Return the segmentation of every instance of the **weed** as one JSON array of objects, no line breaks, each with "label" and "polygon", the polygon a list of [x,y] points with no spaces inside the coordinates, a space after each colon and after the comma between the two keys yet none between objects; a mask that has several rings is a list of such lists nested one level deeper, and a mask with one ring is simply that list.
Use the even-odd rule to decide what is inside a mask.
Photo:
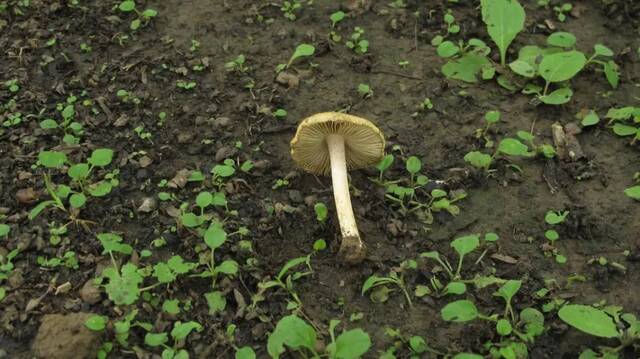
[{"label": "weed", "polygon": [[562,5],[558,6],[554,6],[553,9],[556,14],[557,19],[561,22],[565,22],[566,18],[566,14],[570,12],[573,8],[572,4],[570,3],[563,3]]},{"label": "weed", "polygon": [[190,90],[194,89],[197,85],[197,83],[193,81],[177,80],[176,83],[176,87],[186,90]]},{"label": "weed", "polygon": [[[258,291],[252,297],[252,302],[249,309],[255,309],[258,303],[265,300],[265,292],[272,288],[280,288],[286,291],[292,300],[288,301],[287,307],[289,310],[302,309],[302,303],[294,287],[294,282],[304,277],[312,274],[313,270],[310,263],[312,254],[305,256],[292,259],[285,263],[277,275],[273,279],[267,278],[258,284]],[[302,271],[291,271],[295,268],[304,264],[306,270]]]},{"label": "weed", "polygon": [[186,349],[179,349],[186,338],[193,331],[201,332],[203,329],[202,325],[194,321],[184,322],[176,321],[170,333],[171,337],[173,340],[173,346],[167,345],[169,341],[169,336],[166,332],[158,333],[147,332],[144,339],[145,346],[154,347],[160,347],[164,348],[162,352],[162,358],[173,359],[186,358],[190,357]]},{"label": "weed", "polygon": [[328,211],[327,207],[324,203],[320,202],[318,202],[314,205],[314,209],[316,216],[317,221],[323,224],[325,223],[328,217]]},{"label": "weed", "polygon": [[392,290],[386,287],[386,285],[391,284],[395,285],[402,291],[409,306],[413,306],[412,301],[406,286],[404,278],[404,272],[409,269],[416,269],[417,265],[415,261],[409,260],[402,263],[401,266],[390,271],[389,275],[385,277],[381,277],[374,274],[368,278],[363,284],[361,291],[361,295],[365,295],[370,290],[379,286],[379,290],[372,294],[372,300],[375,302],[384,302]]},{"label": "weed", "polygon": [[246,60],[244,55],[240,54],[234,59],[226,63],[225,63],[224,67],[229,71],[232,71],[242,73],[242,74],[248,72],[250,68],[249,67],[245,65]]},{"label": "weed", "polygon": [[363,55],[368,52],[369,45],[369,41],[364,38],[365,29],[357,26],[354,29],[354,31],[349,38],[345,43],[346,47],[352,50],[357,54]]},{"label": "weed", "polygon": [[358,85],[357,90],[359,95],[363,98],[369,98],[373,96],[373,91],[368,84],[367,84],[362,83]]},{"label": "weed", "polygon": [[124,13],[131,13],[133,12],[138,16],[130,22],[130,29],[134,31],[139,29],[142,26],[146,26],[152,18],[156,17],[158,13],[153,9],[147,9],[141,12],[136,8],[136,4],[134,0],[124,0],[117,6],[118,10]]},{"label": "weed", "polygon": [[284,17],[291,21],[295,21],[297,18],[295,12],[300,10],[302,7],[302,0],[295,0],[287,1],[287,0],[282,3],[282,5],[280,9],[283,14]]},{"label": "weed", "polygon": [[299,44],[296,48],[293,54],[290,58],[287,64],[279,64],[276,68],[276,72],[280,72],[290,67],[296,59],[313,56],[315,52],[314,46],[307,44]]},{"label": "weed", "polygon": [[[297,351],[305,358],[309,352],[315,358],[321,357],[317,351],[316,346],[316,342],[318,335],[314,327],[310,325],[302,319],[294,315],[290,315],[280,319],[276,325],[275,329],[269,336],[267,346],[267,351],[272,358],[278,358],[285,353],[287,347],[292,350]],[[335,332],[336,327],[340,324],[340,320],[330,320],[329,331],[331,341],[324,349],[325,354],[321,356],[333,359],[346,358],[352,359],[360,357],[368,351],[371,345],[371,341],[369,335],[360,328],[345,331],[336,337]]]}]

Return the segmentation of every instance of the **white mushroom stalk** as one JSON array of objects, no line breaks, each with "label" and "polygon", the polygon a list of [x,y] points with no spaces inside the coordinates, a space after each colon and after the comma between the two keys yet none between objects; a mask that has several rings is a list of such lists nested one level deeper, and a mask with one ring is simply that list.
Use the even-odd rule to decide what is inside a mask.
[{"label": "white mushroom stalk", "polygon": [[353,263],[361,261],[364,257],[366,252],[364,244],[361,240],[354,215],[350,197],[345,152],[345,145],[343,136],[337,134],[327,135],[326,140],[329,152],[331,164],[331,172],[335,204],[341,232],[342,236],[342,240],[339,254],[347,262]]},{"label": "white mushroom stalk", "polygon": [[336,210],[342,237],[339,254],[344,262],[352,264],[362,261],[366,254],[366,247],[360,237],[350,198],[347,171],[365,167],[378,163],[383,156],[384,146],[384,136],[372,123],[365,119],[341,113],[328,112],[316,114],[305,119],[299,124],[297,132],[291,142],[291,155],[295,162],[303,169],[317,175],[327,175],[331,174],[332,178]]}]

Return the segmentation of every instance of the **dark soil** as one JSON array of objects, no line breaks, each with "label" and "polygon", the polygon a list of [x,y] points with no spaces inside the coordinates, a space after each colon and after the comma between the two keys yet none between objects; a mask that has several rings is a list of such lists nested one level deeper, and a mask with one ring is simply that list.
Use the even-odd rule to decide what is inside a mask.
[{"label": "dark soil", "polygon": [[[640,264],[640,205],[623,195],[640,169],[638,145],[616,136],[602,123],[577,135],[586,157],[577,163],[543,158],[514,160],[523,172],[513,171],[506,160],[498,162],[495,175],[489,178],[467,166],[462,157],[482,145],[474,136],[488,110],[500,110],[503,118],[489,135],[495,139],[515,135],[517,130],[532,130],[541,142],[551,143],[551,124],[576,122],[575,114],[586,108],[604,114],[608,108],[640,104],[640,9],[634,1],[574,1],[577,12],[564,23],[557,22],[553,11],[522,0],[527,12],[526,28],[511,46],[510,58],[525,44],[544,44],[548,19],[560,30],[575,33],[579,50],[587,52],[598,42],[613,49],[621,69],[621,85],[613,92],[601,73],[585,69],[572,83],[575,95],[566,106],[535,106],[527,95],[507,91],[492,80],[471,86],[447,79],[439,72],[443,62],[429,41],[444,30],[442,19],[445,9],[450,8],[463,29],[455,39],[481,38],[493,47],[480,18],[477,1],[408,1],[406,9],[387,6],[391,1],[373,1],[349,11],[346,2],[318,0],[299,11],[297,21],[285,20],[279,7],[267,1],[174,0],[138,2],[138,9],[155,8],[159,15],[134,33],[128,26],[135,15],[118,12],[117,1],[79,1],[81,5],[69,6],[67,1],[31,0],[28,8],[10,0],[0,16],[1,81],[17,79],[21,89],[15,94],[0,86],[0,123],[11,113],[22,112],[23,123],[0,129],[0,208],[12,230],[8,238],[0,239],[0,255],[20,247],[11,279],[0,284],[8,289],[0,305],[0,357],[28,357],[43,315],[91,312],[118,320],[137,306],[139,321],[152,323],[156,329],[170,328],[175,320],[200,322],[205,330],[190,335],[184,345],[194,357],[232,357],[233,349],[223,336],[228,324],[237,324],[236,345],[252,345],[259,357],[266,357],[266,339],[279,319],[288,314],[286,292],[273,291],[255,312],[239,311],[256,291],[259,280],[276,274],[287,260],[309,254],[316,239],[325,238],[330,246],[312,257],[313,275],[295,282],[306,318],[317,326],[327,342],[329,319],[338,318],[350,328],[361,327],[371,335],[373,346],[368,358],[398,343],[385,334],[385,328],[398,328],[404,336],[422,335],[430,346],[445,354],[466,351],[484,353],[483,343],[498,340],[494,328],[481,321],[464,324],[445,323],[438,312],[451,298],[415,298],[415,305],[408,308],[400,292],[393,292],[386,303],[374,303],[360,292],[363,282],[372,274],[384,275],[404,261],[432,249],[454,259],[449,240],[470,233],[496,232],[500,237],[477,264],[480,252],[469,255],[464,277],[482,273],[509,279],[523,279],[523,287],[514,300],[514,308],[540,307],[549,300],[533,296],[550,278],[558,281],[552,296],[589,304],[602,301],[624,307],[625,312],[640,314]],[[394,180],[406,176],[402,159],[416,155],[423,161],[423,173],[433,180],[442,180],[448,190],[466,190],[459,216],[438,214],[428,227],[414,216],[403,216],[384,196],[384,190],[370,180],[376,170],[351,172],[353,206],[369,254],[362,264],[344,267],[336,258],[340,238],[333,207],[330,178],[316,178],[297,169],[289,156],[289,144],[299,120],[314,113],[339,110],[370,119],[381,128],[397,161],[385,176]],[[191,204],[202,189],[215,190],[208,171],[227,158],[257,164],[249,173],[240,172],[223,187],[231,210],[238,211],[225,222],[229,232],[246,225],[254,252],[242,252],[231,239],[216,255],[242,263],[239,277],[220,281],[219,287],[227,296],[227,309],[222,315],[210,316],[204,294],[211,291],[209,280],[181,277],[171,285],[157,287],[136,306],[116,307],[102,291],[95,300],[80,290],[109,264],[95,233],[118,232],[136,249],[131,259],[143,267],[177,254],[190,261],[199,261],[195,248],[203,241],[186,229],[175,230],[174,209],[187,200]],[[33,168],[40,150],[59,149],[78,162],[100,147],[112,148],[117,155],[109,169],[119,168],[119,184],[108,197],[92,198],[78,216],[95,224],[71,225],[59,246],[49,244],[50,228],[70,221],[68,213],[49,209],[30,222],[27,215],[37,202],[48,198],[41,168]],[[610,345],[569,328],[551,311],[544,316],[547,332],[528,348],[532,358],[574,358],[588,346]],[[55,105],[77,95],[76,118],[86,128],[79,145],[64,145],[61,131],[41,130],[40,120],[59,117]],[[356,25],[362,27],[371,45],[368,54],[360,55],[329,39],[330,14],[342,8],[349,15],[335,29],[346,39]],[[297,45],[304,42],[315,45],[314,67],[301,60],[290,71],[300,82],[291,88],[276,82],[275,66],[286,63]],[[546,211],[570,210],[567,222],[558,227],[557,250],[568,258],[561,266],[543,252]],[[144,345],[145,329],[134,327],[127,348],[115,344],[111,357],[149,357],[160,352]],[[157,187],[161,180],[171,180],[182,169],[201,170],[208,179],[174,189]],[[490,288],[468,293],[483,313],[501,312],[503,304]],[[37,257],[53,258],[73,250],[79,262],[79,269],[39,267]],[[406,273],[408,288],[428,284],[434,264],[420,259],[418,270]],[[145,197],[156,198],[159,191],[171,192],[177,198],[148,213],[137,210]],[[163,313],[159,305],[166,299],[190,300],[192,308],[174,316]],[[227,71],[223,65],[243,53],[250,70],[245,73]],[[324,226],[317,222],[312,205],[318,200],[328,204],[330,217]],[[626,266],[626,271],[587,262],[601,256]],[[124,88],[141,101],[125,103],[115,93]],[[356,91],[359,83],[369,84],[374,95],[365,99]],[[198,83],[192,91],[176,87],[177,79]],[[433,101],[434,110],[422,111],[418,105],[427,97]],[[284,120],[270,115],[279,107],[289,112]],[[142,140],[134,129],[140,126],[153,137]],[[151,242],[162,236],[167,245],[156,249]],[[623,356],[636,359],[640,354],[629,347]],[[273,189],[277,179],[288,179],[288,186]],[[103,341],[114,341],[112,327],[105,332]],[[353,313],[364,313],[361,321],[348,322]],[[34,191],[27,199],[16,195],[27,188]],[[158,113],[168,114],[163,126],[158,125]],[[55,174],[52,180],[62,184],[67,175]],[[153,250],[150,258],[138,257],[143,249]],[[410,355],[406,345],[396,353],[402,357]],[[83,42],[92,48],[90,52],[80,50]],[[192,39],[201,44],[191,51]],[[68,282],[69,290],[55,290]],[[506,255],[516,261],[500,261]]]}]

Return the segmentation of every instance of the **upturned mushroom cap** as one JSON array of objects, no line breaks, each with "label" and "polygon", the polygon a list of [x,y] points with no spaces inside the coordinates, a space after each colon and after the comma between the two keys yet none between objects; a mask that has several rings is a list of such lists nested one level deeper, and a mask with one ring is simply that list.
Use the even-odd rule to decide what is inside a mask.
[{"label": "upturned mushroom cap", "polygon": [[344,139],[346,160],[348,169],[357,169],[376,164],[381,160],[384,154],[385,141],[382,132],[372,123],[364,118],[336,112],[326,112],[313,115],[303,120],[299,125],[296,133],[291,142],[291,156],[298,166],[311,173],[319,175],[330,175],[331,168],[330,157],[326,139],[327,135],[336,134],[341,135]]}]

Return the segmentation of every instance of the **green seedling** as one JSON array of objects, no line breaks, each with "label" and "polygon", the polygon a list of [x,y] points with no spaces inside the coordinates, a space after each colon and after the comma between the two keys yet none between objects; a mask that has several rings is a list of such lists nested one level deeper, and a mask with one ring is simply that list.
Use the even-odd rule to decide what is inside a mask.
[{"label": "green seedling", "polygon": [[138,29],[142,26],[146,26],[152,18],[156,17],[158,13],[153,9],[147,9],[141,12],[136,8],[136,4],[134,0],[124,0],[117,6],[118,10],[124,13],[130,13],[134,12],[138,17],[130,22],[130,29],[134,31]]},{"label": "green seedling", "polygon": [[362,83],[358,85],[357,90],[359,95],[364,99],[369,98],[373,96],[373,92],[369,85],[367,84]]},{"label": "green seedling", "polygon": [[86,53],[90,53],[92,51],[92,47],[89,45],[85,43],[81,43],[80,46],[81,51],[82,51]]},{"label": "green seedling", "polygon": [[409,306],[413,306],[412,301],[405,283],[404,276],[405,271],[409,269],[417,269],[417,263],[412,260],[407,260],[401,264],[401,266],[390,271],[389,275],[385,277],[381,277],[374,274],[368,278],[363,284],[361,291],[361,295],[365,295],[370,290],[377,288],[379,289],[371,294],[371,300],[378,302],[385,302],[389,293],[394,291],[385,286],[391,284],[397,286],[402,291]]},{"label": "green seedling", "polygon": [[478,82],[477,76],[479,75],[486,80],[493,78],[495,74],[495,68],[491,63],[487,56],[491,51],[489,47],[481,40],[474,38],[465,44],[461,39],[457,44],[448,40],[443,42],[438,45],[436,51],[439,56],[449,59],[446,64],[442,66],[441,71],[447,78],[459,80],[470,83],[474,83]]},{"label": "green seedling", "polygon": [[335,29],[336,25],[344,19],[346,15],[343,11],[336,11],[330,15],[331,24],[331,28],[334,29]]},{"label": "green seedling", "polygon": [[349,38],[345,43],[346,47],[352,50],[357,54],[362,55],[368,52],[369,45],[369,41],[364,38],[365,29],[357,26],[354,29],[354,31]]},{"label": "green seedling", "polygon": [[447,31],[445,35],[437,35],[431,40],[431,44],[436,47],[440,45],[449,35],[456,34],[460,32],[460,26],[456,22],[451,10],[449,8],[443,17],[443,21],[446,26]]},{"label": "green seedling", "polygon": [[47,259],[41,255],[37,257],[36,261],[40,266],[45,267],[54,268],[63,265],[68,268],[73,269],[78,269],[79,265],[74,251],[66,251],[63,256],[59,258],[55,258]]},{"label": "green seedling", "polygon": [[236,72],[243,74],[249,71],[250,69],[249,67],[245,65],[246,59],[244,55],[240,54],[234,59],[226,63],[225,64],[224,66],[227,71],[231,71]]},{"label": "green seedling", "polygon": [[297,18],[295,12],[300,10],[302,7],[302,1],[300,0],[293,0],[289,1],[284,1],[280,9],[283,14],[283,16],[287,19],[291,21],[295,21]]},{"label": "green seedling", "polygon": [[627,347],[640,341],[640,321],[632,313],[621,313],[622,307],[610,306],[603,309],[599,309],[592,306],[576,304],[566,304],[558,312],[559,318],[572,327],[592,336],[611,339],[615,338],[619,341],[620,345],[613,347],[609,347],[603,346],[598,348],[600,355],[590,349],[583,351],[579,359],[620,358],[619,354]]},{"label": "green seedling", "polygon": [[198,84],[194,81],[177,80],[176,83],[176,87],[179,88],[186,90],[190,90],[194,89],[197,85]]},{"label": "green seedling", "polygon": [[431,99],[429,98],[425,98],[420,104],[420,109],[424,111],[432,110],[434,107],[434,106]]},{"label": "green seedling", "polygon": [[556,152],[553,146],[549,144],[544,144],[539,146],[535,144],[535,136],[529,132],[521,131],[517,131],[517,136],[522,140],[528,143],[531,148],[537,153],[542,155],[546,158],[550,159],[555,157]]},{"label": "green seedling", "polygon": [[[7,290],[2,286],[3,282],[8,279],[12,272],[13,272],[14,266],[12,262],[17,256],[19,253],[19,249],[16,248],[5,255],[0,254],[0,303],[5,299]],[[6,236],[9,233],[5,226],[2,230],[7,231],[4,236]],[[3,236],[0,236],[1,239]]]},{"label": "green seedling", "polygon": [[17,79],[11,79],[13,80],[8,80],[4,82],[5,88],[7,88],[11,93],[15,93],[19,91],[20,87]]},{"label": "green seedling", "polygon": [[3,127],[13,127],[17,126],[21,124],[23,120],[22,113],[18,112],[14,112],[7,115],[6,119],[2,123]]},{"label": "green seedling", "polygon": [[603,256],[598,256],[600,257],[595,257],[588,260],[586,263],[590,265],[595,264],[599,265],[603,267],[607,267],[607,266],[617,270],[623,273],[627,273],[627,268],[623,265],[615,261],[611,261],[607,259],[607,258]]},{"label": "green seedling", "polygon": [[608,119],[607,125],[611,127],[613,131],[617,136],[624,137],[632,137],[630,144],[633,145],[640,139],[640,107],[635,107],[627,106],[629,107],[617,108],[613,108],[609,109],[605,117]]},{"label": "green seedling", "polygon": [[316,216],[317,221],[323,224],[325,223],[328,217],[328,210],[327,206],[323,203],[319,202],[314,205],[314,209]]},{"label": "green seedling", "polygon": [[147,332],[144,339],[145,346],[154,347],[159,347],[164,348],[162,352],[162,359],[183,359],[190,358],[187,349],[178,349],[181,347],[180,343],[184,343],[188,335],[195,330],[197,332],[201,332],[203,329],[202,325],[194,321],[184,322],[176,321],[170,333],[171,337],[173,340],[173,346],[166,345],[169,341],[169,334],[165,332],[157,333]]},{"label": "green seedling", "polygon": [[505,310],[503,316],[511,318],[511,322],[515,323],[516,319],[511,303],[513,297],[519,290],[522,284],[520,280],[509,280],[500,287],[498,291],[494,292],[493,295],[504,299],[505,303]]},{"label": "green seedling", "polygon": [[336,337],[335,334],[335,329],[340,322],[339,320],[331,320],[329,327],[329,333],[331,337],[331,343],[323,350],[324,354],[318,353],[316,343],[318,335],[314,327],[310,325],[302,319],[294,315],[290,315],[282,318],[278,321],[274,330],[269,336],[267,344],[267,351],[272,358],[279,358],[288,349],[299,352],[303,357],[309,357],[309,353],[314,358],[326,357],[333,359],[354,359],[359,358],[369,351],[371,344],[370,336],[360,328],[345,331]]},{"label": "green seedling", "polygon": [[567,17],[566,14],[568,14],[573,8],[572,4],[570,3],[565,3],[559,6],[554,6],[553,9],[556,14],[557,20],[564,23]]},{"label": "green seedling", "polygon": [[228,236],[220,224],[213,222],[211,224],[204,234],[204,241],[209,250],[205,257],[201,257],[203,263],[206,267],[205,271],[193,276],[197,276],[203,278],[211,278],[212,284],[212,288],[216,288],[216,282],[219,275],[225,275],[231,277],[235,276],[238,272],[239,268],[239,264],[234,260],[230,259],[222,261],[218,264],[215,257],[215,250],[222,246],[227,240]]},{"label": "green seedling", "polygon": [[[252,304],[250,305],[250,309],[255,309],[258,303],[265,300],[265,292],[272,288],[280,288],[284,290],[288,293],[292,300],[288,301],[287,308],[291,310],[298,310],[302,308],[302,302],[294,288],[294,282],[313,273],[313,270],[310,263],[311,257],[313,253],[309,254],[309,255],[292,259],[285,263],[277,275],[273,279],[267,278],[259,283],[258,284],[258,292],[252,296]],[[293,269],[304,264],[305,271],[293,271]]]},{"label": "green seedling", "polygon": [[287,64],[279,64],[276,68],[276,72],[280,72],[290,67],[296,59],[307,57],[312,57],[315,52],[315,47],[309,44],[299,44],[296,48],[293,54],[289,60]]},{"label": "green seedling", "polygon": [[[63,201],[68,199],[70,207],[74,209],[80,209],[84,206],[89,197],[101,197],[105,196],[111,192],[112,188],[118,186],[119,182],[117,178],[117,170],[104,176],[104,179],[99,181],[91,181],[91,172],[98,168],[103,168],[107,166],[112,162],[113,156],[113,150],[104,148],[94,150],[86,162],[74,164],[69,163],[65,154],[61,152],[53,151],[41,151],[38,156],[38,163],[46,168],[53,169],[58,169],[65,165],[69,165],[67,173],[71,180],[71,186],[63,185],[56,185],[52,183],[48,174],[44,174],[44,180],[47,191],[52,199],[41,202],[31,210],[29,217],[31,220],[35,218],[45,209],[51,206],[66,212],[67,209]],[[82,224],[89,223],[86,221],[78,220],[73,213],[70,213],[72,222],[78,222]]]},{"label": "green seedling", "polygon": [[640,185],[636,185],[628,188],[624,190],[624,194],[628,197],[637,201],[640,201]]},{"label": "green seedling", "polygon": [[428,357],[428,353],[439,356],[445,356],[445,354],[431,348],[422,336],[413,336],[403,335],[399,329],[394,329],[386,326],[385,331],[385,335],[394,341],[393,346],[387,349],[387,351],[381,354],[380,359],[391,359],[396,358],[397,351],[403,347],[407,347],[410,352],[410,358],[415,359],[424,357]]},{"label": "green seedling", "polygon": [[122,89],[121,89],[116,92],[116,95],[121,102],[128,104],[129,103],[133,103],[134,105],[138,105],[142,102],[141,101],[137,96],[136,98],[135,94],[129,91]]},{"label": "green seedling", "polygon": [[[559,233],[555,230],[551,229],[544,232],[544,237],[549,241],[549,245],[550,246],[546,247],[545,254],[549,256],[552,255],[559,264],[562,264],[566,263],[567,259],[563,254],[559,254],[558,250],[555,246],[555,242],[559,239]],[[570,211],[548,211],[545,216],[545,222],[550,225],[557,225],[563,223]]]},{"label": "green seedling", "polygon": [[506,55],[508,47],[515,38],[519,32],[523,31],[525,20],[525,12],[523,8],[517,0],[481,0],[482,19],[487,26],[487,30],[491,38],[499,49],[500,55],[500,62],[502,66],[506,66]]},{"label": "green seedling", "polygon": [[494,110],[493,111],[489,111],[484,115],[485,124],[484,128],[476,129],[476,138],[480,139],[482,137],[485,141],[485,148],[491,148],[495,145],[493,142],[487,135],[491,127],[500,120],[501,116],[500,111]]},{"label": "green seedling", "polygon": [[190,49],[189,47],[190,52],[195,52],[199,49],[201,44],[198,40],[192,39],[191,40],[191,44]]},{"label": "green seedling", "polygon": [[153,144],[152,137],[154,136],[148,131],[146,131],[143,125],[141,125],[134,128],[134,131],[138,137],[139,138],[144,141],[144,140],[148,141],[152,144]]},{"label": "green seedling", "polygon": [[287,117],[288,114],[286,110],[281,108],[278,108],[271,114],[275,117],[279,119],[283,119]]}]

